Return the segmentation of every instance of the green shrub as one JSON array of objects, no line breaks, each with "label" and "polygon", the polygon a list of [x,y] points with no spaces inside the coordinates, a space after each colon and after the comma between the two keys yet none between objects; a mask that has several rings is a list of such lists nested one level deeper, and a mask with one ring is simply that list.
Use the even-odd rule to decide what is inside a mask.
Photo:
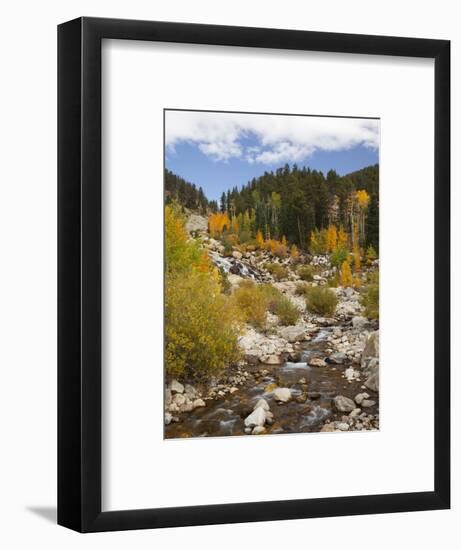
[{"label": "green shrub", "polygon": [[281,297],[282,295],[280,291],[270,283],[265,283],[267,284],[261,284],[259,287],[260,292],[262,293],[266,300],[268,309],[270,309],[271,305],[272,302],[275,301]]},{"label": "green shrub", "polygon": [[335,311],[338,300],[337,296],[331,289],[324,287],[310,287],[306,296],[306,305],[309,310],[320,315],[333,315]]},{"label": "green shrub", "polygon": [[165,353],[166,373],[171,376],[180,376],[189,375],[196,378],[221,372],[232,362],[237,361],[239,357],[239,349],[237,343],[239,332],[239,313],[231,302],[230,298],[219,292],[219,285],[210,278],[209,274],[193,271],[186,277],[179,275],[167,277],[166,296],[165,336],[166,340]]},{"label": "green shrub", "polygon": [[370,275],[368,279],[368,284],[363,288],[361,298],[361,302],[365,309],[365,315],[370,319],[379,319],[379,273],[380,272],[376,271]]},{"label": "green shrub", "polygon": [[314,280],[314,270],[312,266],[308,265],[300,265],[297,270],[297,273],[301,280],[310,282]]},{"label": "green shrub", "polygon": [[302,282],[304,283],[298,283],[296,286],[295,290],[295,294],[299,296],[306,296],[309,291],[310,287],[310,285],[306,283]]},{"label": "green shrub", "polygon": [[280,320],[281,324],[286,326],[295,325],[299,319],[301,314],[299,310],[292,302],[288,297],[282,295],[277,299],[276,299],[273,305],[273,313],[277,315]]},{"label": "green shrub", "polygon": [[257,284],[251,281],[243,281],[235,291],[232,296],[234,302],[243,315],[244,320],[252,325],[256,328],[261,329],[265,328],[267,306],[268,302],[266,297]]},{"label": "green shrub", "polygon": [[279,281],[283,279],[288,277],[288,268],[277,263],[268,263],[263,267],[265,267],[267,271],[269,271],[276,280]]},{"label": "green shrub", "polygon": [[331,264],[337,267],[341,267],[344,262],[348,260],[349,255],[348,251],[345,248],[339,247],[334,250],[334,251],[330,256],[330,260]]}]

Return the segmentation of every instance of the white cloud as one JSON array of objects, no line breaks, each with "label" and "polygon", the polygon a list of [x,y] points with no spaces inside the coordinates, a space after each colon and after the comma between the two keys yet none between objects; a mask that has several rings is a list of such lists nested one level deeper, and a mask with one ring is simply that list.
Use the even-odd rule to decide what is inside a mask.
[{"label": "white cloud", "polygon": [[[360,144],[377,150],[379,143],[379,120],[347,118],[243,114],[188,111],[166,111],[166,148],[172,152],[178,143],[187,142],[196,144],[204,154],[218,161],[226,161],[232,158],[242,158],[251,163],[272,164],[286,162],[297,162],[307,157],[317,150],[336,151],[348,149]],[[255,137],[259,144],[248,146],[242,140],[246,137]]]}]

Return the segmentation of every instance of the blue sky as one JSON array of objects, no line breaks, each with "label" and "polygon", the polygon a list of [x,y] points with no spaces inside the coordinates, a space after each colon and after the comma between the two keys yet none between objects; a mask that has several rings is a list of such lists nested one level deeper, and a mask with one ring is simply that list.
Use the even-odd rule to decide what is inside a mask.
[{"label": "blue sky", "polygon": [[287,164],[310,167],[325,172],[332,168],[342,175],[379,161],[379,120],[323,117],[242,114],[189,111],[166,111],[165,118],[166,156],[165,162],[167,168],[188,181],[202,187],[208,199],[218,200],[223,191],[235,186],[240,187],[253,178]]}]

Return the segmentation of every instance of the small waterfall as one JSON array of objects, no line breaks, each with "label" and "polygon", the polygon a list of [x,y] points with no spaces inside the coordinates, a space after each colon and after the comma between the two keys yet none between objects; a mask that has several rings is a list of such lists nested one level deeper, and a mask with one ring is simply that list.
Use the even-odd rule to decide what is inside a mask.
[{"label": "small waterfall", "polygon": [[218,253],[209,250],[209,256],[211,260],[217,267],[222,269],[225,273],[229,274],[229,273],[238,275],[242,277],[257,280],[262,280],[261,273],[257,269],[242,261],[234,258],[223,257]]}]

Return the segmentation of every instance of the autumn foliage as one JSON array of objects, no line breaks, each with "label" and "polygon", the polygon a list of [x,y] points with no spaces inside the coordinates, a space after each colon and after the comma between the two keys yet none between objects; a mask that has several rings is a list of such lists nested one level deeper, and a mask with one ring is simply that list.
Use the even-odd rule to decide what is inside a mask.
[{"label": "autumn foliage", "polygon": [[174,376],[188,375],[198,377],[220,372],[239,357],[237,342],[240,329],[241,315],[231,299],[222,292],[219,273],[200,249],[197,243],[189,239],[183,220],[177,209],[168,205],[165,209],[166,255],[165,316],[165,360],[167,374]]},{"label": "autumn foliage", "polygon": [[228,216],[226,212],[216,212],[218,213],[211,214],[208,219],[208,225],[210,234],[214,237],[220,237],[225,230],[231,230],[231,221]]}]

